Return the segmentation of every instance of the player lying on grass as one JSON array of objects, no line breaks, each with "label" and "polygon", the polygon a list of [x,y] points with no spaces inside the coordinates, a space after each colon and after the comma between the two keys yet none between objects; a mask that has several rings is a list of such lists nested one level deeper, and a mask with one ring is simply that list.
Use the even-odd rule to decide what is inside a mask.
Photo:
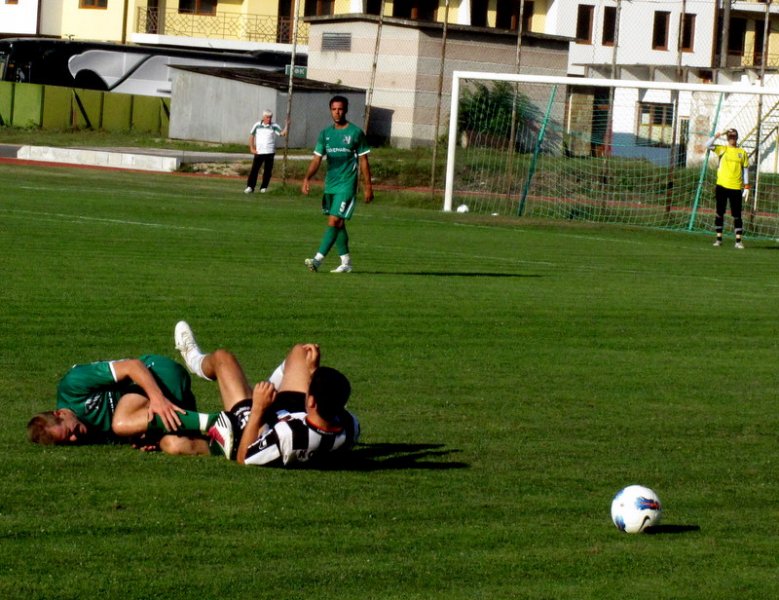
[{"label": "player lying on grass", "polygon": [[[291,349],[283,363],[274,372],[269,381],[257,383],[252,391],[243,377],[244,389],[238,385],[224,390],[222,379],[218,379],[225,410],[215,425],[213,438],[219,444],[227,458],[246,465],[290,466],[305,463],[332,461],[354,446],[359,436],[359,423],[356,417],[345,409],[351,390],[349,380],[336,369],[320,366],[320,350],[317,344],[298,344]],[[206,355],[201,351],[188,324],[182,321],[177,324],[175,331],[175,342],[190,371],[206,379],[214,379],[217,375],[214,364],[223,349]]]},{"label": "player lying on grass", "polygon": [[[28,437],[33,442],[41,444],[80,444],[130,440],[138,447],[145,450],[160,449],[169,454],[196,455],[209,453],[209,432],[216,433],[214,426],[220,413],[197,413],[195,397],[191,390],[191,377],[181,365],[164,356],[149,354],[136,359],[127,359],[76,365],[69,370],[59,383],[57,391],[56,410],[43,412],[33,417],[28,424]],[[239,387],[245,378],[236,360],[215,357],[214,376],[224,388]]]}]

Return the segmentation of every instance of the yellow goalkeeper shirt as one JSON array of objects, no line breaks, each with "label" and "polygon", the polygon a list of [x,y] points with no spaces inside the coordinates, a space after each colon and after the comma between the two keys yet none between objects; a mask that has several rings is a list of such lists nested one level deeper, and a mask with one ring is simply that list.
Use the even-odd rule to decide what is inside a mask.
[{"label": "yellow goalkeeper shirt", "polygon": [[741,189],[743,184],[743,170],[748,167],[748,156],[746,151],[742,148],[737,146],[733,147],[729,145],[717,145],[711,150],[720,158],[717,174],[716,184],[729,189]]}]

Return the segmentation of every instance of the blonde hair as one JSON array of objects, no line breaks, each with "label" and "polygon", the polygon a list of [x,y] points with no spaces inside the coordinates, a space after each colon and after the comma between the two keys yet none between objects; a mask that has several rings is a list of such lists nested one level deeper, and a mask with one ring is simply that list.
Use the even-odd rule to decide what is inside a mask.
[{"label": "blonde hair", "polygon": [[50,433],[49,428],[58,424],[63,420],[52,411],[47,411],[34,416],[28,423],[27,428],[28,438],[31,442],[43,445],[52,445],[58,442]]}]

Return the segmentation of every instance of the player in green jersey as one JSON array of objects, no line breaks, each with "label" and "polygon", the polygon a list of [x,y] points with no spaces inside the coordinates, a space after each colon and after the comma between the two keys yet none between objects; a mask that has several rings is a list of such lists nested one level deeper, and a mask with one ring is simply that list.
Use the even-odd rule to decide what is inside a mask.
[{"label": "player in green jersey", "polygon": [[302,184],[302,192],[307,195],[310,190],[310,180],[317,172],[321,164],[323,157],[327,157],[327,170],[322,205],[323,212],[328,218],[328,224],[315,257],[304,260],[310,271],[318,271],[330,249],[335,245],[342,263],[330,272],[347,273],[352,271],[346,223],[352,216],[355,206],[359,171],[363,176],[363,190],[365,203],[369,203],[374,199],[368,155],[370,150],[363,131],[358,127],[346,119],[348,108],[348,99],[342,96],[334,96],[329,103],[333,124],[323,130],[319,135],[310,164]]},{"label": "player in green jersey", "polygon": [[[31,441],[42,444],[72,444],[97,443],[130,439],[141,449],[159,449],[170,454],[201,455],[210,453],[210,447],[224,449],[218,422],[228,417],[222,413],[198,413],[189,375],[183,366],[164,356],[149,354],[139,358],[96,362],[73,366],[58,384],[56,410],[39,413],[28,422],[28,436]],[[216,353],[208,379],[217,380],[223,395],[235,387],[242,389],[246,386],[243,371],[234,356],[225,349]]]}]

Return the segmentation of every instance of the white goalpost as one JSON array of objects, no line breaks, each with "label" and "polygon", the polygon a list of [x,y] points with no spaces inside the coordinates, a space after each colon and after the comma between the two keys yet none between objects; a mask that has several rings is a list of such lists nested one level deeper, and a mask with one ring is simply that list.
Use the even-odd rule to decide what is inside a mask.
[{"label": "white goalpost", "polygon": [[456,71],[453,75],[444,202],[444,212],[465,204],[471,214],[559,218],[689,230],[713,229],[713,192],[716,175],[716,157],[707,149],[706,141],[717,132],[734,127],[740,132],[740,144],[748,153],[753,191],[743,215],[747,236],[779,238],[779,87],[743,84],[723,85],[520,75]]}]

